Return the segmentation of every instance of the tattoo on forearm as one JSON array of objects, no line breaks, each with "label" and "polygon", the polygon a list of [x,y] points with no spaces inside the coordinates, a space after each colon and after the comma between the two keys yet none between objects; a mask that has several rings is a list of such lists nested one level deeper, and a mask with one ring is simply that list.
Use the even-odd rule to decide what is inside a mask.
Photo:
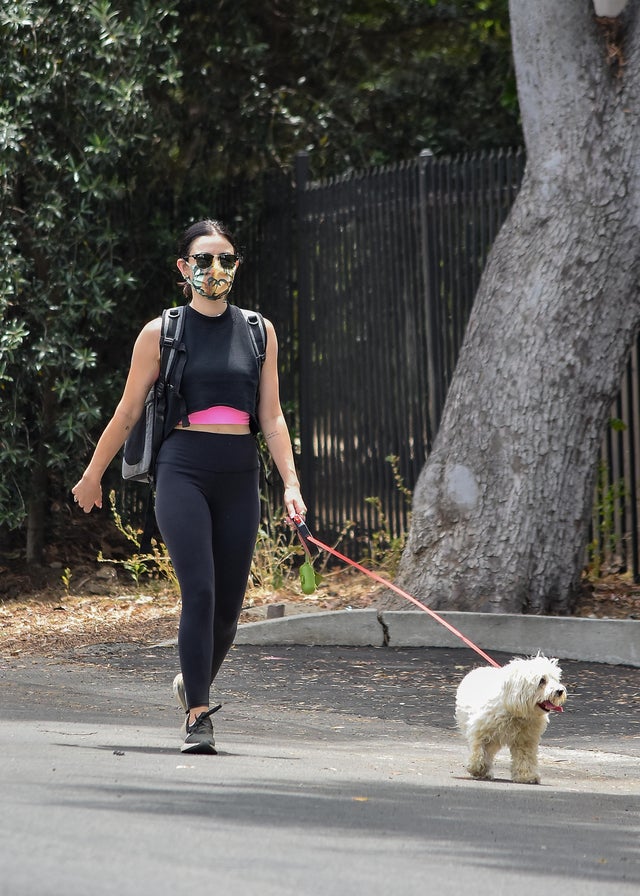
[{"label": "tattoo on forearm", "polygon": [[271,432],[264,435],[265,440],[268,441],[272,439],[274,437],[278,435],[278,431],[276,430]]}]

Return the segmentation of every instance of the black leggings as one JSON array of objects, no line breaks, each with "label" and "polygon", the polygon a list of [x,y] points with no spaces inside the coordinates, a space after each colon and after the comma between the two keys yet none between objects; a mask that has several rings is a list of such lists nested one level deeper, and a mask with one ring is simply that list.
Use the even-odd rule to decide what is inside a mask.
[{"label": "black leggings", "polygon": [[178,642],[181,667],[189,707],[208,705],[210,686],[234,640],[248,579],[260,516],[258,455],[254,436],[174,430],[162,445],[158,457],[156,480],[156,518],[180,585],[182,605]]}]

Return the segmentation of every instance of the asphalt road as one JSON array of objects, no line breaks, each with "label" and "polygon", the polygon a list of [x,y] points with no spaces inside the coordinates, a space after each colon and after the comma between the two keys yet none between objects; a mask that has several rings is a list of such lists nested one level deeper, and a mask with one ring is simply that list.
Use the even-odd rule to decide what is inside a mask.
[{"label": "asphalt road", "polygon": [[232,896],[432,894],[531,894],[550,889],[555,896],[638,893],[640,871],[640,668],[562,662],[569,695],[565,713],[553,717],[541,745],[541,786],[516,785],[508,780],[508,755],[500,754],[495,782],[473,782],[465,771],[465,747],[453,726],[453,699],[458,681],[477,661],[468,650],[305,647],[234,647],[218,681],[223,710],[214,717],[219,756],[185,756],[179,752],[180,713],[171,701],[171,682],[178,665],[175,648],[103,645],[52,658],[21,656],[2,658],[0,720],[2,813],[0,823],[0,896],[47,896],[220,893]]}]

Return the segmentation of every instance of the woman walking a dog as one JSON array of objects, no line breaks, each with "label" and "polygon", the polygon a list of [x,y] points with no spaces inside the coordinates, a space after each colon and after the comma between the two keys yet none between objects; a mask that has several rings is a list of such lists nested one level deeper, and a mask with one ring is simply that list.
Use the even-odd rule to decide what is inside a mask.
[{"label": "woman walking a dog", "polygon": [[[306,512],[294,463],[291,441],[280,403],[277,364],[277,338],[272,324],[266,320],[266,355],[261,370],[241,311],[227,302],[240,259],[234,240],[224,223],[207,219],[189,226],[180,243],[177,266],[183,278],[187,304],[183,340],[188,353],[181,384],[189,425],[178,423],[161,445],[156,466],[156,519],[180,584],[182,607],[178,638],[181,672],[174,681],[174,691],[185,712],[185,737],[182,752],[216,753],[211,715],[221,707],[210,708],[210,688],[233,642],[247,584],[260,516],[258,452],[250,425],[253,419],[259,426],[284,485],[284,506],[289,517]],[[86,513],[102,505],[101,478],[142,413],[147,393],[160,374],[160,321],[158,317],[143,328],[134,345],[130,370],[120,402],[100,438],[88,466],[72,491],[76,503]]]}]

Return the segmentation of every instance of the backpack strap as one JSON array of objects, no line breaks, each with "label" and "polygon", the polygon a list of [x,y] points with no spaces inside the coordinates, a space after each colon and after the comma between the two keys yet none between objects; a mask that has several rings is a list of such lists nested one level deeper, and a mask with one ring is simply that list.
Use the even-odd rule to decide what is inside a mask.
[{"label": "backpack strap", "polygon": [[[244,309],[239,309],[245,320],[251,341],[254,353],[261,372],[266,356],[266,348],[267,338],[266,329],[263,316],[258,312],[251,311]],[[252,415],[250,421],[251,432],[256,436],[259,431],[259,424],[256,416]],[[260,389],[258,385],[256,393],[256,409],[259,402]]]},{"label": "backpack strap", "polygon": [[165,435],[164,428],[167,412],[167,402],[173,376],[179,357],[184,325],[184,305],[176,308],[164,309],[162,315],[160,342],[160,371],[156,386],[156,413],[153,434],[153,454],[154,460]]},{"label": "backpack strap", "polygon": [[162,313],[162,321],[160,341],[160,376],[166,382],[170,377],[181,341],[184,328],[185,306],[179,306],[174,308],[164,309]]},{"label": "backpack strap", "polygon": [[[156,417],[153,433],[153,453],[154,461],[164,436],[164,423],[166,411],[166,397],[167,385],[173,372],[182,339],[184,327],[185,307],[180,306],[176,308],[164,309],[162,313],[160,344],[160,372],[158,380],[159,389],[156,389]],[[152,554],[152,546],[151,542],[155,529],[154,498],[155,470],[153,470],[148,496],[143,529],[140,541],[140,551],[144,554]]]},{"label": "backpack strap", "polygon": [[[163,310],[162,325],[160,348],[161,358],[160,378],[167,398],[179,393],[182,374],[186,360],[186,356],[182,342],[186,313],[186,305]],[[189,426],[186,407],[181,406],[180,415],[183,426]]]},{"label": "backpack strap", "polygon": [[251,311],[244,309],[239,309],[242,313],[247,323],[250,336],[255,354],[261,368],[264,363],[266,354],[266,330],[263,316],[258,312]]}]

